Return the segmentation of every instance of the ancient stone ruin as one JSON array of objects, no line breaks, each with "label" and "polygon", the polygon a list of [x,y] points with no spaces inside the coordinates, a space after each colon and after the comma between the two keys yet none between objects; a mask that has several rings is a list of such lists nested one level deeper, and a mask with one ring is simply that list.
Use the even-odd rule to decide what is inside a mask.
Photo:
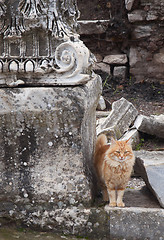
[{"label": "ancient stone ruin", "polygon": [[[140,133],[144,133],[156,136],[163,140],[164,136],[164,115],[162,114],[158,116],[153,115],[149,117],[139,114],[139,113],[132,103],[131,103],[124,98],[122,98],[112,104],[112,110],[105,116],[98,118],[97,123],[97,135],[104,133],[106,134],[110,141],[111,135],[117,139],[126,140],[131,138],[131,142],[133,149],[140,145]],[[134,171],[143,178],[146,183],[148,187],[157,198],[161,206],[164,207],[164,195],[162,185],[163,187],[164,178],[162,174],[164,166],[164,156],[163,149],[156,151],[135,151],[136,163],[134,167]]]},{"label": "ancient stone ruin", "polygon": [[[101,82],[100,77],[94,74],[91,70],[93,59],[88,49],[79,38],[74,30],[79,12],[75,0],[52,1],[25,1],[21,1],[0,1],[1,26],[0,35],[1,40],[0,45],[0,137],[0,200],[1,204],[0,217],[7,219],[20,220],[28,226],[36,226],[59,231],[61,224],[65,224],[64,219],[68,217],[67,208],[71,209],[80,204],[89,205],[92,199],[93,175],[91,171],[95,137],[95,113],[98,100],[101,90]],[[65,231],[72,231],[72,224],[70,220],[70,224]],[[83,218],[77,225],[82,225]]]},{"label": "ancient stone ruin", "polygon": [[[96,109],[101,93],[101,78],[92,71],[92,65],[95,59],[86,46],[80,39],[76,31],[79,14],[76,0],[19,0],[11,1],[1,0],[0,5],[0,148],[0,227],[12,223],[21,226],[31,227],[61,233],[89,237],[93,240],[114,238],[129,239],[161,239],[163,229],[164,210],[155,202],[152,208],[143,208],[128,207],[124,209],[105,207],[94,202],[97,191],[96,186],[96,180],[93,167],[93,157],[96,134]],[[108,133],[117,137],[128,137],[123,134],[131,134],[136,137],[146,121],[153,121],[140,116],[134,106],[125,99],[121,99],[119,103],[115,102],[112,110],[107,117],[98,127],[98,131]],[[136,66],[137,72],[140,65],[140,56],[134,59],[136,65],[129,65],[129,55],[118,51],[116,55],[110,48],[110,56],[106,56],[101,64],[113,74],[127,73],[130,67]],[[103,28],[108,26],[108,20],[95,24],[99,35],[103,33]],[[131,0],[125,2],[129,13],[138,6]],[[138,155],[138,162],[147,172],[147,161]],[[135,53],[133,45],[127,50],[131,57]],[[86,23],[82,22],[80,26],[81,30],[87,32]],[[129,129],[134,122],[138,118],[135,129]],[[147,28],[146,36],[150,37],[151,28]],[[148,5],[148,1],[140,1],[143,7]],[[157,191],[157,198],[163,203],[160,193]],[[120,113],[115,122],[115,112]],[[111,9],[111,5],[109,0],[107,9]],[[90,22],[93,27],[95,23]],[[134,195],[133,199],[139,195]],[[124,109],[122,112],[120,106]]]},{"label": "ancient stone ruin", "polygon": [[1,24],[0,37],[1,41],[0,52],[0,69],[1,73],[0,84],[2,86],[16,86],[20,84],[36,86],[47,85],[72,85],[87,82],[90,78],[90,71],[89,67],[92,61],[88,48],[80,41],[78,36],[74,31],[74,29],[79,12],[75,1],[68,2],[66,1],[39,1],[35,0],[30,2],[26,1],[19,1],[11,2],[1,1],[0,6]]}]

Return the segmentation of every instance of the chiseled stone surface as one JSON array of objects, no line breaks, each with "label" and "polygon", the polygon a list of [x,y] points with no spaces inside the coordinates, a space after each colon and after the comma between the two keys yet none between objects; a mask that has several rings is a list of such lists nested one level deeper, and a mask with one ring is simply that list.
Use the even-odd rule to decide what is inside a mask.
[{"label": "chiseled stone surface", "polygon": [[105,208],[106,212],[107,211],[110,216],[110,235],[111,239],[128,239],[133,240],[140,239],[159,240],[163,240],[164,218],[164,210],[162,209],[157,209],[137,208],[133,207],[129,208],[111,208],[107,206]]},{"label": "chiseled stone surface", "polygon": [[79,13],[76,0],[64,0],[60,1],[56,0],[38,1],[20,1],[17,0],[13,1],[1,1],[0,6],[0,25],[3,26],[0,30],[0,87],[13,87],[21,85],[29,86],[66,85],[74,85],[83,84],[90,80],[92,74],[91,67],[93,60],[89,50],[79,38],[79,35],[75,31],[77,24],[77,20]]},{"label": "chiseled stone surface", "polygon": [[103,129],[109,128],[114,131],[117,138],[118,140],[129,128],[129,127],[134,121],[138,114],[138,112],[137,110],[132,103],[131,103],[124,98],[122,98],[117,101],[115,101],[112,105],[112,110],[109,115],[100,126],[100,130]]},{"label": "chiseled stone surface", "polygon": [[164,208],[164,187],[163,189],[164,183],[164,152],[162,151],[150,151],[152,152],[146,151],[138,151],[136,152],[135,153],[136,157],[135,172],[139,174],[142,177],[149,188],[156,197],[158,200],[161,206]]},{"label": "chiseled stone surface", "polygon": [[127,59],[127,55],[125,54],[119,54],[115,55],[109,55],[105,56],[105,58],[103,60],[104,63],[113,64],[126,64],[128,60]]},{"label": "chiseled stone surface", "polygon": [[135,129],[132,129],[128,131],[122,136],[120,140],[126,140],[130,139],[133,149],[139,144],[140,140],[139,132]]},{"label": "chiseled stone surface", "polygon": [[[39,207],[44,206],[45,212],[49,205],[59,208],[76,205],[80,203],[89,204],[91,197],[92,183],[93,181],[91,172],[93,151],[95,135],[95,131],[96,117],[95,119],[96,108],[101,90],[101,81],[98,76],[93,80],[84,85],[72,88],[66,87],[28,88],[0,89],[0,188],[0,202],[4,204],[4,213],[8,211],[7,203],[12,202],[15,208],[9,210],[15,214],[17,213],[17,205],[21,205],[25,210],[28,205],[29,212],[25,214],[24,219],[27,222],[33,214],[29,213],[35,205],[39,212]],[[38,221],[39,226],[43,223]]]},{"label": "chiseled stone surface", "polygon": [[148,134],[158,136],[156,137],[164,138],[164,114],[162,114],[158,116],[156,115],[151,115],[150,117],[142,115],[139,115],[136,120],[134,124],[134,127],[140,131]]},{"label": "chiseled stone surface", "polygon": [[[37,206],[33,207],[33,212],[29,214],[31,218],[29,222],[23,222],[29,226],[38,227],[39,222],[42,222],[41,230],[42,229],[68,235],[69,234],[86,238],[91,240],[128,239],[136,240],[137,239],[163,240],[164,216],[164,209],[154,208],[131,207],[129,208],[112,208],[108,206],[102,207],[98,207],[86,208],[82,205],[76,206],[72,206],[60,209],[56,209],[52,204],[48,210],[50,211],[44,209],[44,206],[37,207]],[[9,219],[18,218],[18,219],[23,218],[28,214],[30,209],[22,210],[20,206],[16,216],[12,209],[12,205],[10,203],[9,207],[9,211],[7,216]],[[0,212],[3,212],[4,205],[0,205]],[[0,218],[0,222],[2,226],[6,223]],[[48,222],[47,226],[44,222]]]}]

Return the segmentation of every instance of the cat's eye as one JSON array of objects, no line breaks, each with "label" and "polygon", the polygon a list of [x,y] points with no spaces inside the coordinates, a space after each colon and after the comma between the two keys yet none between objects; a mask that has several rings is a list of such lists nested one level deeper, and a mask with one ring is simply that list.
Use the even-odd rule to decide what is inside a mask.
[{"label": "cat's eye", "polygon": [[116,151],[116,153],[120,154],[120,151]]},{"label": "cat's eye", "polygon": [[130,153],[129,152],[129,151],[125,151],[124,154]]}]

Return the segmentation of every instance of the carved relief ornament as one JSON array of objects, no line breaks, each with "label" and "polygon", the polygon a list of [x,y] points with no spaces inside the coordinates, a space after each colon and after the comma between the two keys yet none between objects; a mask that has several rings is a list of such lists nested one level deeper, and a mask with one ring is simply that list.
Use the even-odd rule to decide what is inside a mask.
[{"label": "carved relief ornament", "polygon": [[7,0],[9,1],[0,0],[0,86],[8,86],[13,87],[20,84],[29,85],[55,85],[59,84],[64,85],[73,85],[87,82],[90,78],[90,65],[93,63],[88,48],[79,40],[79,36],[75,33],[74,28],[79,14],[75,0]]}]

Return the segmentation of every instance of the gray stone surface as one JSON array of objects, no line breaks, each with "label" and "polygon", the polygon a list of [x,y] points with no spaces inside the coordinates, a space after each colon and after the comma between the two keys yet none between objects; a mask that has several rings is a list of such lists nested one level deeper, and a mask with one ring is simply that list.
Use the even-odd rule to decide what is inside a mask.
[{"label": "gray stone surface", "polygon": [[133,150],[138,144],[139,144],[140,140],[139,132],[135,129],[134,129],[127,131],[121,138],[120,140],[128,140],[130,137],[130,141],[132,145]]},{"label": "gray stone surface", "polygon": [[162,114],[158,116],[156,115],[151,115],[150,117],[142,115],[139,115],[136,120],[134,124],[134,128],[135,127],[140,131],[148,134],[158,136],[156,137],[164,138],[164,114]]},{"label": "gray stone surface", "polygon": [[125,0],[125,6],[128,11],[130,11],[132,7],[135,0]]},{"label": "gray stone surface", "polygon": [[127,68],[124,66],[118,66],[116,67],[115,65],[113,73],[114,77],[121,77],[121,79],[125,80],[127,71]]},{"label": "gray stone surface", "polygon": [[128,102],[125,98],[121,98],[121,99],[117,101],[112,104],[112,110],[109,115],[100,126],[100,129],[104,129],[109,128],[113,131],[114,129],[115,134],[118,139],[128,130],[130,125],[133,123],[136,118],[138,114],[138,112],[136,108],[134,107],[132,103]]},{"label": "gray stone surface", "polygon": [[151,151],[151,152],[142,150],[144,151],[137,151],[135,152],[136,160],[135,168],[134,169],[137,174],[140,174],[141,178],[142,177],[149,188],[156,197],[158,200],[161,206],[164,208],[164,187],[163,189],[164,183],[164,152],[162,151]]},{"label": "gray stone surface", "polygon": [[122,209],[116,208],[109,208],[108,206],[104,208],[108,213],[110,217],[110,239],[120,239],[133,240],[140,239],[159,240],[163,240],[164,238],[164,210],[160,209],[159,210],[155,209],[137,208],[126,208]]},{"label": "gray stone surface", "polygon": [[107,74],[111,75],[111,72],[110,65],[102,62],[96,62],[93,66],[93,70],[102,70],[104,72],[109,73]]},{"label": "gray stone surface", "polygon": [[113,64],[126,64],[128,62],[127,55],[125,54],[116,54],[114,55],[109,55],[105,56],[105,58],[103,60],[104,63]]},{"label": "gray stone surface", "polygon": [[137,22],[144,21],[146,18],[146,12],[143,10],[134,10],[134,11],[128,14],[128,18],[129,22]]},{"label": "gray stone surface", "polygon": [[[91,170],[92,168],[92,158],[95,138],[96,108],[101,90],[101,79],[98,77],[82,86],[72,88],[70,87],[25,88],[5,89],[0,89],[0,188],[0,199],[1,205],[10,203],[14,207],[10,209],[14,217],[17,213],[17,206],[21,204],[22,208],[33,212],[33,206],[37,206],[38,212],[40,207],[44,205],[44,209],[48,211],[49,206],[52,205],[58,209],[79,204],[80,203],[90,204],[92,192],[92,186],[93,182]],[[25,214],[22,218],[25,222],[30,221],[30,216]],[[8,208],[3,206],[4,213],[8,212]],[[43,223],[38,221],[39,226]]]},{"label": "gray stone surface", "polygon": [[80,35],[83,34],[89,35],[92,34],[100,34],[105,33],[108,27],[109,23],[110,20],[87,20],[89,21],[85,20],[79,20],[78,22],[79,26],[78,28],[78,32]]},{"label": "gray stone surface", "polygon": [[100,96],[100,98],[97,106],[97,110],[105,110],[106,108],[105,100],[104,100],[103,96]]},{"label": "gray stone surface", "polygon": [[[76,236],[84,237],[91,240],[102,240],[117,239],[121,240],[125,239],[130,240],[142,239],[159,240],[163,240],[164,218],[164,210],[155,208],[154,209],[148,208],[137,207],[123,208],[109,208],[108,206],[104,207],[98,207],[86,208],[81,205],[72,207],[72,206],[65,208],[57,209],[52,205],[49,210],[45,211],[44,206],[39,208],[33,206],[33,211],[32,213],[29,212],[28,208],[23,210],[21,208],[17,210],[17,214],[16,217],[11,209],[12,205],[10,204],[8,213],[7,218],[13,220],[14,217],[19,219],[24,217],[24,215],[31,214],[31,222],[24,223],[27,225],[34,228],[38,227],[38,223],[42,222],[41,230],[42,229],[50,231],[65,235],[72,234]],[[6,220],[1,217],[0,220],[1,226],[6,225]],[[0,212],[1,214],[4,210],[5,205],[0,205]],[[44,222],[48,222],[47,226]]]}]

